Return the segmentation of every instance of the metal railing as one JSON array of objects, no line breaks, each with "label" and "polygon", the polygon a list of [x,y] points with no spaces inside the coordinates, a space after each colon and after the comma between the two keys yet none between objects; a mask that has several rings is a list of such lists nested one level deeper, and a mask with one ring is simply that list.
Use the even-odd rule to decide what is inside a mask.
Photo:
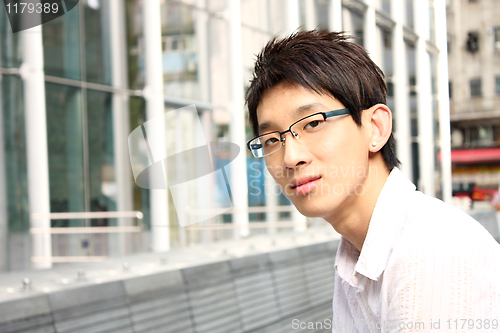
[{"label": "metal railing", "polygon": [[[142,223],[137,226],[116,226],[102,227],[104,226],[94,227],[89,226],[83,227],[66,227],[30,228],[28,232],[32,235],[76,234],[91,234],[130,233],[139,233],[143,230]],[[125,211],[123,212],[77,212],[57,213],[41,214],[35,213],[30,216],[30,220],[38,220],[45,219],[56,220],[89,219],[112,218],[137,218],[140,222],[143,218],[143,213],[139,211]],[[33,255],[30,261],[34,263],[49,262],[65,263],[70,262],[92,262],[105,260],[108,256],[48,256],[50,257]]]}]

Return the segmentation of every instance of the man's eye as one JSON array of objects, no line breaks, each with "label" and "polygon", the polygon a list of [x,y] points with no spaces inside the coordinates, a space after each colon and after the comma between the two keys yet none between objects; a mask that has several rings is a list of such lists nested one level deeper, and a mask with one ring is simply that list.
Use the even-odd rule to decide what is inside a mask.
[{"label": "man's eye", "polygon": [[265,142],[266,145],[271,145],[277,143],[279,140],[276,138],[269,138],[271,139],[267,139]]},{"label": "man's eye", "polygon": [[322,122],[323,121],[316,120],[314,121],[312,121],[307,124],[304,128],[305,129],[313,129],[320,125]]}]

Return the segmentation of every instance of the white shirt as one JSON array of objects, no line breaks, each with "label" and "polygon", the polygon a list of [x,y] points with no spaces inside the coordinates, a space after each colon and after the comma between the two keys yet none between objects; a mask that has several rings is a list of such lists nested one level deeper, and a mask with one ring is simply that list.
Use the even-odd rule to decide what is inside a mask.
[{"label": "white shirt", "polygon": [[361,253],[342,236],[335,260],[335,286],[333,300],[332,332],[500,332],[500,246],[482,226],[467,214],[439,200],[415,191],[415,186],[395,167],[382,190],[375,206]]}]

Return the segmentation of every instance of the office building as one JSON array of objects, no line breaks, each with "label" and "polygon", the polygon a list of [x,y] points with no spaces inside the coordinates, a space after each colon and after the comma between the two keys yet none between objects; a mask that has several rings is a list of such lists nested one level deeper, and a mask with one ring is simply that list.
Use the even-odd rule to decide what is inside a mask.
[{"label": "office building", "polygon": [[[255,195],[249,183],[257,178],[260,189],[268,189],[272,179],[264,172],[262,161],[254,163],[244,145],[251,135],[246,119],[243,96],[252,72],[255,55],[272,36],[288,34],[299,29],[320,28],[345,31],[355,36],[385,72],[389,91],[388,105],[393,109],[397,153],[403,165],[402,170],[424,192],[448,200],[451,194],[449,151],[448,89],[444,0],[241,0],[81,0],[77,6],[65,15],[32,29],[13,34],[5,10],[0,15],[0,230],[0,270],[16,270],[30,267],[50,267],[52,263],[121,254],[148,251],[168,251],[170,247],[214,241],[222,237],[244,237],[259,232],[274,232],[277,227],[249,228],[249,223],[289,221],[288,229],[303,230],[308,222],[287,203],[283,196],[268,190]],[[144,189],[135,185],[129,157],[128,135],[148,120],[194,103],[207,142],[231,142],[240,146],[241,152],[229,165],[227,175],[235,210],[211,220],[209,224],[234,225],[239,228],[207,233],[179,227],[174,202],[169,191]],[[105,234],[91,233],[49,234],[42,231],[51,228],[88,227],[121,227],[120,232]],[[190,131],[189,119],[178,112],[175,117],[176,124],[185,124],[175,137],[185,144],[201,133]],[[210,192],[193,194],[193,205],[202,204]],[[121,215],[107,215],[102,212],[128,212]],[[216,158],[221,161],[228,157],[222,152]],[[219,198],[219,205],[231,204]],[[142,232],[132,228],[143,225]],[[255,207],[247,214],[248,205]]]}]

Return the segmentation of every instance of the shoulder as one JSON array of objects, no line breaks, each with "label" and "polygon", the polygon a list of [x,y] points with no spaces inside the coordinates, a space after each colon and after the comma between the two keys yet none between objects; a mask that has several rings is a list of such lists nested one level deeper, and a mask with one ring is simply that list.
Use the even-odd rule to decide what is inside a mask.
[{"label": "shoulder", "polygon": [[415,261],[428,260],[434,261],[438,256],[442,260],[459,260],[470,265],[474,264],[479,270],[496,266],[494,259],[500,257],[500,246],[485,228],[468,214],[438,199],[427,196],[420,192],[416,192],[409,205],[405,221],[402,222],[402,229],[394,244],[392,253],[387,268],[395,269],[410,265],[417,264]]},{"label": "shoulder", "polygon": [[[437,312],[422,311],[419,315],[433,315],[437,317],[436,313],[446,314],[450,318],[465,318],[457,304],[467,304],[466,309],[484,309],[477,313],[490,314],[500,314],[500,278],[500,266],[497,262],[500,255],[500,246],[482,225],[464,212],[437,199],[415,192],[408,205],[405,220],[401,222],[402,227],[394,243],[382,277],[384,300],[389,313],[396,310],[401,305],[408,305],[418,299],[420,309],[435,308]],[[412,314],[403,313],[404,316]]]},{"label": "shoulder", "polygon": [[495,248],[500,252],[500,246],[483,226],[477,221],[469,215],[461,210],[438,199],[425,195],[420,192],[416,192],[409,205],[408,210],[401,234],[401,240],[406,242],[406,247],[410,246],[421,249],[444,248],[450,249],[455,248],[456,250],[479,246],[480,247],[486,246]]}]

